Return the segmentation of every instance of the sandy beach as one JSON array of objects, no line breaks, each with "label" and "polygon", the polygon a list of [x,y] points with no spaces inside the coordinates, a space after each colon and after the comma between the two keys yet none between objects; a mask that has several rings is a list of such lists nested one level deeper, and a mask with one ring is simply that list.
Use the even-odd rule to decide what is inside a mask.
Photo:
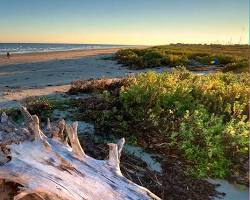
[{"label": "sandy beach", "polygon": [[[119,77],[150,70],[130,70],[116,63],[116,61],[103,59],[103,58],[108,56],[120,49],[114,48],[112,49],[84,50],[78,51],[51,52],[45,53],[15,54],[12,58],[8,59],[3,56],[0,57],[0,108],[13,106],[18,104],[18,102],[24,98],[32,96],[42,96],[60,92],[62,93],[68,91],[71,82],[75,80],[82,79],[84,80],[93,78],[93,79],[105,77]],[[159,68],[155,71],[161,71],[166,70],[163,68]]]},{"label": "sandy beach", "polygon": [[10,65],[14,64],[31,63],[38,62],[42,62],[54,60],[69,59],[73,59],[80,58],[86,56],[91,56],[103,54],[109,54],[114,53],[120,49],[122,48],[109,48],[107,49],[98,49],[80,50],[60,51],[49,52],[33,53],[27,53],[21,54],[15,53],[17,54],[11,54],[11,56],[9,59],[4,55],[0,55],[0,66]]}]

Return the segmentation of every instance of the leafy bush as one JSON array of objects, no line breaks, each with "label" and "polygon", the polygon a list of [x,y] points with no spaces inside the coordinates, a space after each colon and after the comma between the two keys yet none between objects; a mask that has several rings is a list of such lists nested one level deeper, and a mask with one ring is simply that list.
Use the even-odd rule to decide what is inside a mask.
[{"label": "leafy bush", "polygon": [[141,125],[143,121],[147,126],[153,128],[154,134],[164,135],[165,140],[178,147],[189,161],[194,165],[188,169],[197,176],[212,176],[222,178],[229,174],[229,166],[234,164],[235,160],[235,156],[239,157],[246,157],[248,153],[248,131],[249,125],[247,121],[247,111],[249,88],[249,74],[245,73],[240,74],[226,73],[220,73],[210,74],[206,76],[199,76],[182,69],[178,69],[170,73],[157,74],[152,72],[141,74],[135,78],[131,79],[131,84],[121,89],[119,98],[122,105],[122,109],[129,120]]},{"label": "leafy bush", "polygon": [[214,176],[220,178],[224,178],[227,172],[229,165],[229,160],[225,158],[222,142],[222,138],[224,129],[223,119],[222,118],[209,113],[204,107],[201,106],[190,113],[191,112],[187,111],[182,120],[180,126],[179,132],[172,135],[172,137],[177,138],[179,142],[177,144],[184,153],[188,160],[192,161],[192,166],[188,169],[191,173],[197,176],[202,177],[209,175],[210,176]]},{"label": "leafy bush", "polygon": [[168,66],[173,67],[177,66],[182,65],[184,66],[188,64],[188,59],[185,55],[176,53],[177,54],[170,54],[160,50],[152,48],[150,49],[151,48],[147,49],[140,50],[136,49],[131,49],[119,50],[116,54],[116,59],[118,63],[123,64],[126,66],[128,66],[133,69],[148,68],[152,68],[162,66]]},{"label": "leafy bush", "polygon": [[248,132],[249,128],[248,117],[248,95],[250,91],[249,83],[250,79],[248,73],[235,74],[233,73],[215,73],[204,76],[194,74],[182,68],[178,68],[169,73],[164,73],[158,74],[154,72],[142,73],[134,77],[129,77],[117,93],[105,91],[100,95],[85,100],[76,106],[79,107],[80,111],[84,120],[88,119],[95,123],[96,130],[101,134],[116,134],[120,137],[125,136],[129,141],[150,149],[159,150],[164,153],[175,152],[175,155],[183,161],[183,157],[186,160],[187,172],[197,177],[214,177],[223,178],[231,175],[233,176],[244,177],[244,184],[248,180],[247,175],[248,169],[242,168],[248,159]]},{"label": "leafy bush", "polygon": [[144,67],[145,66],[150,67],[154,67],[161,66],[162,64],[162,59],[164,58],[164,54],[161,53],[156,51],[150,51],[146,52],[142,57]]},{"label": "leafy bush", "polygon": [[130,66],[138,64],[140,59],[136,52],[136,50],[128,49],[124,49],[126,50],[119,50],[116,54],[116,58],[117,58],[119,63],[122,64]]},{"label": "leafy bush", "polygon": [[170,63],[168,64],[172,67],[179,66],[185,66],[189,63],[188,59],[185,55],[181,55],[171,54],[169,56]]}]

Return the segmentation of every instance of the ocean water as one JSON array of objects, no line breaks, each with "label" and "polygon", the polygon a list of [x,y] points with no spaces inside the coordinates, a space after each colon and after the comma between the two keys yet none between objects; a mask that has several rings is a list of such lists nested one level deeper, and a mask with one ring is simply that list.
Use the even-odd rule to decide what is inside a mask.
[{"label": "ocean water", "polygon": [[108,45],[100,44],[61,44],[41,43],[0,43],[0,55],[3,55],[7,53],[7,52],[14,53],[25,53],[42,52],[61,51],[75,50],[94,49],[100,49],[124,47],[131,47],[133,46],[121,45],[112,45],[106,44]]}]

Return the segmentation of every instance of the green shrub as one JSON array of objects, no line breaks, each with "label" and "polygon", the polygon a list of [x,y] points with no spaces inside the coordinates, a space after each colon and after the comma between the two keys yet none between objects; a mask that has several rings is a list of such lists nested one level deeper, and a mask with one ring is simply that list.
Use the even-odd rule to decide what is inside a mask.
[{"label": "green shrub", "polygon": [[162,60],[164,57],[165,56],[161,53],[156,51],[150,51],[146,52],[142,57],[143,63],[144,66],[151,67],[157,67],[162,65]]},{"label": "green shrub", "polygon": [[118,62],[133,69],[154,68],[152,67],[165,66],[173,67],[180,66],[187,66],[191,61],[195,61],[201,64],[210,65],[218,65],[225,68],[222,70],[225,71],[246,72],[249,62],[249,58],[248,56],[250,52],[249,48],[244,46],[227,46],[205,45],[183,45],[179,46],[171,45],[166,46],[158,46],[145,49],[128,49],[120,50],[116,53],[115,58]]},{"label": "green shrub", "polygon": [[[155,72],[142,73],[134,77],[128,78],[125,85],[120,88],[119,93],[105,92],[97,98],[89,99],[90,103],[80,107],[85,113],[85,117],[91,118],[100,133],[115,134],[126,137],[130,143],[141,145],[144,147],[149,147],[164,153],[172,151],[182,160],[186,160],[186,172],[197,177],[212,177],[223,178],[231,175],[235,175],[247,177],[247,171],[242,172],[242,166],[248,158],[248,132],[249,128],[248,117],[248,95],[250,90],[249,83],[250,78],[248,73],[235,74],[233,73],[215,73],[202,76],[194,74],[182,68],[178,68],[169,73],[163,73],[159,74]],[[164,144],[164,147],[158,147],[158,144]]]},{"label": "green shrub", "polygon": [[238,62],[230,63],[226,64],[224,68],[223,67],[223,72],[230,72],[228,71],[241,72],[248,71],[249,69],[249,63],[246,61],[240,61]]},{"label": "green shrub", "polygon": [[212,177],[224,178],[227,174],[230,161],[225,157],[223,149],[222,136],[223,136],[224,126],[222,117],[218,117],[213,114],[211,114],[202,106],[199,107],[191,112],[187,111],[183,118],[181,122],[179,131],[171,136],[177,139],[179,148],[183,151],[185,155],[188,160],[192,161],[192,165],[188,170],[194,175],[201,177],[209,176]]},{"label": "green shrub", "polygon": [[205,76],[196,75],[182,69],[178,69],[170,73],[166,73],[158,74],[154,72],[150,72],[141,74],[131,81],[130,85],[126,87],[122,87],[119,96],[122,107],[120,110],[127,116],[129,120],[141,125],[149,127],[151,132],[164,136],[166,141],[178,146],[188,160],[195,165],[187,169],[196,176],[210,176],[222,178],[228,175],[229,167],[234,163],[235,157],[242,158],[248,156],[248,131],[249,125],[247,121],[247,110],[249,89],[249,73],[236,74],[230,73],[221,73],[209,74]]},{"label": "green shrub", "polygon": [[32,114],[38,115],[42,121],[46,120],[50,115],[52,113],[54,106],[47,98],[42,98],[32,97],[28,97],[30,98],[26,98],[23,103],[26,108],[27,106],[28,111]]},{"label": "green shrub", "polygon": [[185,55],[181,55],[171,54],[169,56],[170,63],[168,64],[173,67],[178,66],[186,66],[188,63],[189,62],[187,57]]},{"label": "green shrub", "polygon": [[236,58],[235,58],[231,56],[219,55],[214,57],[217,58],[219,62],[219,64],[225,65],[226,64],[236,62]]},{"label": "green shrub", "polygon": [[138,69],[143,68],[152,68],[162,66],[168,66],[173,67],[183,65],[183,66],[187,65],[189,61],[186,55],[182,53],[178,54],[179,53],[169,53],[169,54],[164,51],[154,48],[150,48],[148,49],[139,50],[137,49],[131,49],[119,50],[116,54],[116,58],[118,62],[118,63],[123,64],[132,68]]},{"label": "green shrub", "polygon": [[20,110],[16,108],[7,108],[3,109],[0,109],[0,115],[1,117],[2,113],[6,113],[10,119],[14,121],[14,122],[19,124],[23,122],[23,120]]},{"label": "green shrub", "polygon": [[204,56],[196,56],[194,59],[202,63],[203,64],[209,65],[212,64],[216,64],[214,63],[217,59],[219,65],[226,65],[232,63],[236,63],[240,62],[241,59],[239,59],[236,57],[224,55],[206,55]]}]

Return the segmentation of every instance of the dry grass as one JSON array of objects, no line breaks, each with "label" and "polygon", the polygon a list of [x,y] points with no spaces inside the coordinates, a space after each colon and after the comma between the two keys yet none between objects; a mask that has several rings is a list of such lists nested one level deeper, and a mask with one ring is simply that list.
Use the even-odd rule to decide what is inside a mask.
[{"label": "dry grass", "polygon": [[110,90],[115,88],[120,87],[125,84],[126,84],[126,79],[124,78],[109,78],[111,79],[106,79],[88,80],[78,80],[71,83],[71,87],[69,91],[70,94],[74,94],[84,92],[92,92],[97,91]]}]

